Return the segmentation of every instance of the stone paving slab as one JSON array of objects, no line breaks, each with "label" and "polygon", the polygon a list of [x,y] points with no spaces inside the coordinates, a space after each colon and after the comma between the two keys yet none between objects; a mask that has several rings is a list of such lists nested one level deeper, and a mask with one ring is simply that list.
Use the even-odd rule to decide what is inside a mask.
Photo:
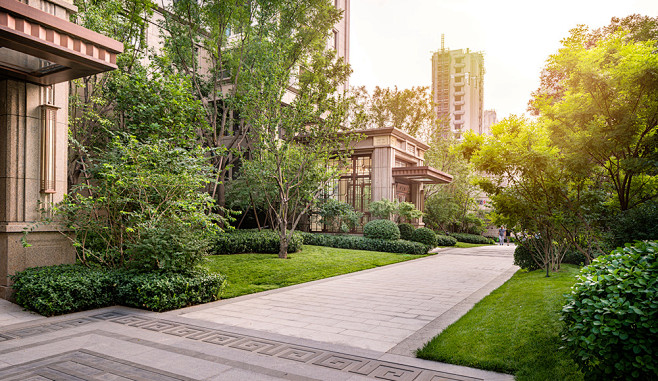
[{"label": "stone paving slab", "polygon": [[214,380],[417,380],[460,380],[465,381],[488,380],[512,380],[511,376],[410,358],[355,349],[338,351],[336,346],[299,339],[281,341],[286,337],[251,331],[259,336],[244,334],[245,330],[222,326],[212,323],[119,307],[114,307],[3,327],[0,332],[7,339],[0,343],[0,379],[15,380]]},{"label": "stone paving slab", "polygon": [[21,307],[4,299],[0,299],[0,327],[39,319],[45,319],[44,317],[35,313],[25,310]]},{"label": "stone paving slab", "polygon": [[486,246],[466,249],[447,249],[433,256],[304,284],[216,302],[172,312],[188,318],[261,331],[372,350],[413,356],[414,351],[468,311],[476,302],[509,279],[518,268],[513,265],[513,246]]}]

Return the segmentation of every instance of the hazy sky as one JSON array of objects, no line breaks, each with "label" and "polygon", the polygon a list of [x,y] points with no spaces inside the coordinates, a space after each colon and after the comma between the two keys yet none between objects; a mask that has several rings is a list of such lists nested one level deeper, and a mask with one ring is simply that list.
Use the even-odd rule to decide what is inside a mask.
[{"label": "hazy sky", "polygon": [[636,13],[654,17],[658,15],[658,0],[542,0],[351,0],[350,62],[354,71],[350,80],[351,87],[365,85],[370,91],[374,86],[406,88],[414,86],[431,86],[431,54],[441,47],[441,33],[445,34],[445,47],[451,49],[467,49],[483,52],[486,72],[484,82],[484,109],[496,109],[499,120],[512,113],[520,114],[525,112],[530,95],[539,85],[539,75],[546,59],[560,47],[560,40],[568,35],[569,30],[582,23],[594,29],[608,24],[613,16],[621,17]]}]

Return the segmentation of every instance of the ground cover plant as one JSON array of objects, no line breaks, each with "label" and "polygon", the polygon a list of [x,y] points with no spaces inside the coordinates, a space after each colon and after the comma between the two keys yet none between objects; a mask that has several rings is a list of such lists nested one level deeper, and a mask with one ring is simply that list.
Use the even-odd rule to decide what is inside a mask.
[{"label": "ground cover plant", "polygon": [[274,254],[247,254],[208,256],[206,266],[210,272],[220,272],[227,277],[227,286],[221,295],[224,299],[316,280],[418,258],[426,255],[415,255],[356,250],[350,250],[316,246],[304,245],[302,251],[289,255],[288,260],[282,261]]},{"label": "ground cover plant", "polygon": [[559,313],[564,303],[564,295],[575,282],[575,276],[579,270],[578,266],[564,265],[560,271],[547,278],[542,270],[529,272],[519,271],[507,282],[481,301],[469,312],[418,351],[418,357],[426,359],[514,374],[517,380],[582,380],[582,375],[573,361],[565,351],[559,349],[562,345],[560,338],[561,323],[559,319]]}]

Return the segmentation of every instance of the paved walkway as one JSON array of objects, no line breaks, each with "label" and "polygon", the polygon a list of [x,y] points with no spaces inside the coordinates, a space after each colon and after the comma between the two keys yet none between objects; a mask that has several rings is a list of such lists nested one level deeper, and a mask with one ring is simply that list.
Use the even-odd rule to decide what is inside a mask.
[{"label": "paved walkway", "polygon": [[[5,380],[300,380],[512,380],[513,376],[411,358],[411,352],[467,311],[476,302],[510,277],[516,268],[512,266],[511,247],[486,247],[473,249],[449,249],[435,256],[310,283],[161,314],[121,307],[114,307],[45,319],[22,311],[9,311],[16,306],[0,303],[0,379]],[[14,325],[5,318],[4,311],[15,315]]]}]

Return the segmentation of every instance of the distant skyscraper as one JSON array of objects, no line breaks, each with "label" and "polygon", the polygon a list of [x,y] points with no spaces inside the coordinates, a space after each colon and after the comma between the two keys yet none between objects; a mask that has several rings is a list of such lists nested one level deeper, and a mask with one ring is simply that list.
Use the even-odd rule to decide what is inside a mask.
[{"label": "distant skyscraper", "polygon": [[485,110],[484,112],[483,123],[482,133],[484,134],[491,135],[491,126],[497,123],[498,123],[497,114],[495,110]]},{"label": "distant skyscraper", "polygon": [[443,49],[443,35],[441,49],[433,54],[432,61],[432,79],[433,99],[435,103],[435,111],[437,117],[459,140],[465,131],[470,130],[478,134],[483,134],[483,78],[485,72],[482,53],[472,52],[468,49],[450,50]]}]

